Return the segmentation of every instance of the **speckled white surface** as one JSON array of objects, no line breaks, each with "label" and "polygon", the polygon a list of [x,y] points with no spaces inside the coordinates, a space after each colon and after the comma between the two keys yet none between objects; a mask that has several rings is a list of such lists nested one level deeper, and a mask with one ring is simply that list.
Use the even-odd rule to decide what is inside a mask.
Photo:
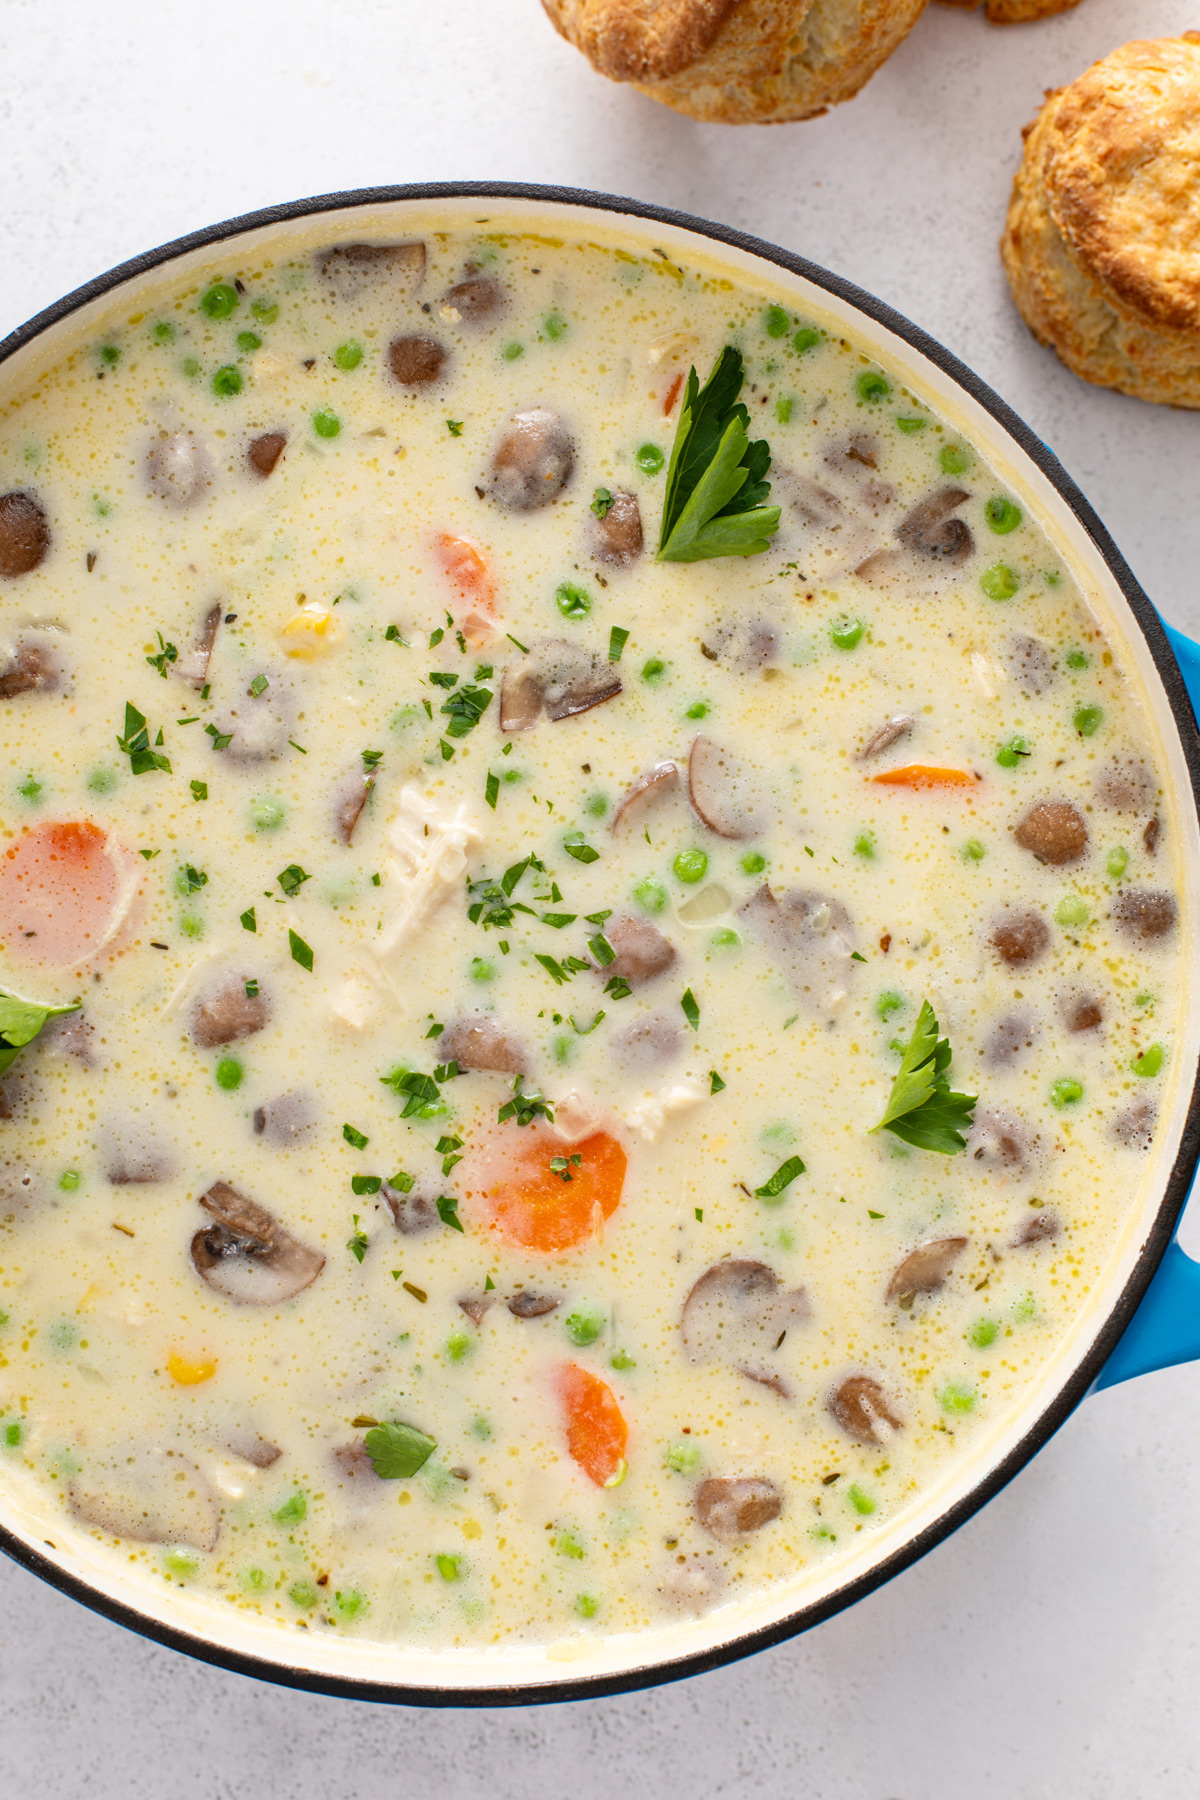
[{"label": "speckled white surface", "polygon": [[[601,80],[548,29],[536,0],[115,0],[0,0],[0,335],[89,276],[149,246],[235,213],[305,194],[384,182],[481,177],[550,181],[630,194],[740,226],[800,251],[876,292],[943,340],[995,387],[1060,455],[1166,617],[1200,636],[1200,415],[1152,408],[1081,385],[1028,337],[1010,306],[994,248],[1024,124],[1043,94],[1130,36],[1161,36],[1200,25],[1188,0],[1088,0],[1063,18],[1002,31],[936,5],[862,97],[819,122],[739,131],[694,125]],[[880,1593],[805,1638],[723,1671],[651,1693],[553,1708],[468,1713],[392,1710],[286,1692],[191,1663],[100,1620],[0,1559],[0,1795],[9,1800],[369,1800],[417,1792],[442,1800],[609,1800],[622,1795],[787,1800],[1194,1800],[1200,1777],[1200,1369],[1157,1374],[1089,1400],[1022,1477],[959,1534]],[[1200,1220],[1188,1220],[1183,1241],[1200,1252]]]}]

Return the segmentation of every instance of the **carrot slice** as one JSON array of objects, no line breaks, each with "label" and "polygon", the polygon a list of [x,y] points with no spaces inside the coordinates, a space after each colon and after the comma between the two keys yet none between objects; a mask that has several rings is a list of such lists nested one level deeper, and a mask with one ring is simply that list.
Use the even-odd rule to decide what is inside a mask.
[{"label": "carrot slice", "polygon": [[673,410],[681,388],[683,384],[683,376],[681,372],[675,377],[668,390],[663,402],[663,416],[669,416]]},{"label": "carrot slice", "polygon": [[[627,1162],[625,1151],[616,1139],[602,1131],[569,1146],[545,1128],[511,1126],[498,1133],[498,1153],[482,1191],[489,1209],[491,1226],[509,1241],[527,1249],[553,1254],[569,1248],[596,1234],[620,1203]],[[551,1159],[567,1162],[565,1170],[552,1169]],[[580,1162],[567,1161],[578,1155]]]},{"label": "carrot slice", "polygon": [[559,1372],[559,1389],[565,1413],[568,1451],[574,1460],[598,1487],[615,1484],[621,1473],[628,1437],[628,1428],[612,1389],[592,1373],[574,1364],[565,1364]]},{"label": "carrot slice", "polygon": [[441,532],[434,540],[434,549],[441,567],[459,603],[470,607],[470,612],[459,621],[464,634],[473,646],[484,640],[498,615],[498,590],[493,570],[484,550],[470,538]]},{"label": "carrot slice", "polygon": [[869,778],[874,783],[918,790],[966,788],[976,785],[982,778],[972,773],[956,769],[922,765],[909,765],[884,771]]},{"label": "carrot slice", "polygon": [[0,940],[8,951],[28,960],[64,968],[92,958],[113,939],[127,915],[137,889],[140,870],[133,856],[90,820],[41,823],[8,847],[0,860]]}]

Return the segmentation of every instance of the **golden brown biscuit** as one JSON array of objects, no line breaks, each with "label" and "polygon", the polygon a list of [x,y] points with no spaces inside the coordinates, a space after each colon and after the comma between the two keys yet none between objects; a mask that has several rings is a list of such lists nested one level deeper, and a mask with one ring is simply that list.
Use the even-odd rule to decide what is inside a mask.
[{"label": "golden brown biscuit", "polygon": [[1000,252],[1016,304],[1035,335],[1083,378],[1149,400],[1200,409],[1200,31],[1179,38],[1129,43],[1096,64],[1068,87],[1052,92],[1027,135]]},{"label": "golden brown biscuit", "polygon": [[693,117],[720,123],[781,122],[811,117],[856,93],[903,39],[923,10],[927,0],[542,0],[546,12],[561,34],[585,52],[598,70],[613,79],[632,81],[643,93]]},{"label": "golden brown biscuit", "polygon": [[[983,0],[986,19],[991,23],[1002,24],[1027,22],[1051,16],[1071,9],[1079,4],[1081,0]],[[980,6],[981,0],[940,0],[941,4],[967,10],[975,10]]]}]

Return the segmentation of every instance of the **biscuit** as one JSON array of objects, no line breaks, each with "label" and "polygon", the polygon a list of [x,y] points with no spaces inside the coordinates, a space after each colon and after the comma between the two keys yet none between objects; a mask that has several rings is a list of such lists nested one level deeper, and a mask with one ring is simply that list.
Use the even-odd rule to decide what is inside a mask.
[{"label": "biscuit", "polygon": [[559,33],[586,53],[596,68],[613,79],[632,82],[642,93],[694,118],[721,123],[783,122],[811,117],[854,95],[899,44],[925,8],[926,0],[541,0]]},{"label": "biscuit", "polygon": [[1152,401],[1200,409],[1200,31],[1179,38],[1131,42],[1097,63],[1066,88],[1051,92],[1028,133],[999,248],[1015,302],[1033,333],[1083,379]]},{"label": "biscuit", "polygon": [[[1028,22],[1047,17],[1069,10],[1079,4],[1081,0],[983,0],[985,15],[989,23],[1002,24]],[[967,10],[978,9],[982,0],[940,0],[941,4]]]}]

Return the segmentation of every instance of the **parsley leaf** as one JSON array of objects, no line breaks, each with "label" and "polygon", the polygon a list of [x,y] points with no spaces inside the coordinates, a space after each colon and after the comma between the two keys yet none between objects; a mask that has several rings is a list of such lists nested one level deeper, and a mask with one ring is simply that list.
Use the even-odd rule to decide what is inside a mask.
[{"label": "parsley leaf", "polygon": [[278,874],[277,880],[279,885],[287,897],[293,897],[304,883],[310,879],[309,875],[297,864],[291,864]]},{"label": "parsley leaf", "polygon": [[948,1039],[938,1039],[938,1021],[928,1001],[923,1002],[910,1042],[905,1048],[884,1116],[870,1131],[887,1129],[912,1146],[952,1155],[965,1149],[964,1133],[972,1123],[977,1097],[950,1091],[947,1074],[952,1054]]},{"label": "parsley leaf", "polygon": [[65,1015],[79,1010],[81,1004],[79,1000],[63,1005],[44,1004],[27,1000],[0,989],[0,1075],[8,1069],[21,1049],[33,1041],[50,1018]]},{"label": "parsley leaf", "polygon": [[288,936],[290,953],[293,961],[305,968],[308,972],[312,972],[314,960],[313,952],[310,946],[293,930],[289,929]]},{"label": "parsley leaf", "polygon": [[457,1215],[458,1198],[454,1196],[443,1195],[438,1198],[436,1203],[438,1214],[444,1224],[462,1233],[464,1228]]},{"label": "parsley leaf", "polygon": [[170,773],[171,765],[166,755],[150,748],[146,718],[130,703],[126,701],[124,736],[117,736],[119,750],[130,757],[131,771],[134,775],[157,770]]},{"label": "parsley leaf", "polygon": [[690,371],[667,476],[658,560],[689,562],[723,556],[756,554],[765,551],[780,522],[780,508],[765,506],[771,488],[764,478],[772,460],[766,440],[750,441],[748,409],[736,401],[745,379],[741,355],[733,346],[724,347],[706,384],[701,389],[694,366]]},{"label": "parsley leaf", "polygon": [[361,1266],[368,1246],[368,1236],[360,1229],[360,1216],[354,1213],[353,1218],[354,1231],[347,1241],[346,1247]]},{"label": "parsley leaf", "polygon": [[805,1165],[799,1156],[792,1156],[785,1161],[766,1183],[754,1190],[755,1198],[772,1199],[779,1197],[787,1187],[801,1174],[805,1172]]},{"label": "parsley leaf", "polygon": [[491,691],[481,686],[466,685],[450,696],[440,709],[441,713],[449,716],[450,722],[447,728],[447,735],[454,739],[461,739],[474,729],[494,697]]},{"label": "parsley leaf", "polygon": [[548,1123],[553,1124],[554,1114],[551,1104],[540,1094],[523,1094],[522,1089],[522,1077],[518,1075],[514,1082],[514,1099],[498,1108],[498,1124],[515,1117],[518,1126],[532,1126],[535,1118],[544,1117]]},{"label": "parsley leaf", "polygon": [[378,1426],[366,1433],[364,1444],[376,1474],[383,1479],[409,1479],[419,1471],[436,1447],[436,1440],[417,1428],[404,1423],[392,1421]]},{"label": "parsley leaf", "polygon": [[178,657],[177,647],[172,643],[165,641],[160,630],[156,633],[159,649],[157,653],[152,655],[147,655],[146,660],[149,665],[157,669],[163,679],[167,678],[168,670],[167,665],[176,662]]}]

